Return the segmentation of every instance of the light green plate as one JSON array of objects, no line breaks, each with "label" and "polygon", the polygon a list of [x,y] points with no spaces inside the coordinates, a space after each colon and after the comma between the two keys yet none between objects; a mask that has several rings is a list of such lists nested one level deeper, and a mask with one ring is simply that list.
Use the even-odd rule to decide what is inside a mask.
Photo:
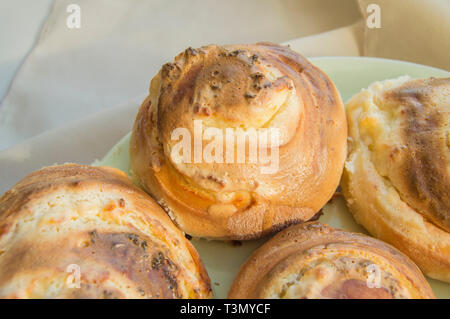
[{"label": "light green plate", "polygon": [[[327,73],[331,78],[339,90],[344,101],[349,99],[353,95],[373,82],[405,75],[413,77],[449,77],[450,73],[433,68],[415,64],[397,61],[371,58],[349,57],[326,57],[324,58],[311,58],[311,62]],[[216,298],[226,298],[230,286],[240,266],[250,255],[255,249],[265,242],[268,238],[260,240],[244,242],[239,246],[229,243],[199,239],[193,239],[192,242],[197,249],[205,265],[211,279],[214,294]],[[324,213],[319,220],[332,226],[348,230],[366,233],[363,228],[357,225],[348,211],[342,198],[337,198],[323,208]],[[102,165],[115,167],[129,173],[129,156],[128,152],[129,134],[114,146],[102,160],[96,162],[95,165]],[[450,285],[436,280],[429,279],[430,285],[438,298],[450,298]]]}]

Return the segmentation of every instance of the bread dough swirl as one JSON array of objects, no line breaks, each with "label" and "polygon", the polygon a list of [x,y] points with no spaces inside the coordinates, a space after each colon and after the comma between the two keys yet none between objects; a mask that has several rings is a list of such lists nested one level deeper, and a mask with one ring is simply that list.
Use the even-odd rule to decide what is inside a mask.
[{"label": "bread dough swirl", "polygon": [[434,278],[450,282],[450,125],[450,78],[436,78],[411,80],[407,76],[397,79],[374,83],[367,89],[354,96],[346,105],[349,125],[349,152],[342,181],[342,187],[348,206],[358,222],[368,229],[371,234],[390,243],[400,249],[415,261],[426,274]]},{"label": "bread dough swirl", "polygon": [[[193,236],[216,238],[248,239],[258,237],[296,222],[307,221],[326,203],[336,189],[341,173],[346,152],[346,125],[345,114],[339,93],[327,75],[289,48],[267,43],[260,43],[252,45],[207,46],[197,49],[189,48],[177,56],[173,63],[165,64],[151,82],[149,95],[140,108],[133,129],[130,144],[131,165],[133,176],[167,211],[181,229]],[[234,143],[233,162],[195,162],[193,150],[190,163],[174,161],[173,150],[178,141],[171,138],[175,128],[185,128],[190,132],[192,149],[194,150],[195,120],[201,120],[203,131],[214,127],[225,133],[226,129],[241,130],[248,133],[252,129],[277,129],[280,135],[278,143],[269,144],[268,154],[277,146],[279,163],[277,171],[262,174],[261,167],[267,165],[252,160],[247,150],[244,163],[237,161],[238,141]],[[206,148],[210,140],[203,139],[202,150]],[[245,141],[246,150],[250,149],[249,140]]]},{"label": "bread dough swirl", "polygon": [[209,279],[197,253],[191,244],[169,219],[165,213],[149,196],[132,184],[125,174],[115,169],[68,164],[59,166],[48,167],[28,175],[0,198],[0,297],[7,298],[207,298],[212,296]]},{"label": "bread dough swirl", "polygon": [[229,298],[277,298],[297,299],[301,298],[316,299],[380,299],[403,298],[434,298],[432,290],[416,265],[404,255],[394,248],[376,239],[364,235],[331,228],[316,222],[308,223],[292,226],[279,233],[253,253],[242,266],[234,281],[229,293]]}]

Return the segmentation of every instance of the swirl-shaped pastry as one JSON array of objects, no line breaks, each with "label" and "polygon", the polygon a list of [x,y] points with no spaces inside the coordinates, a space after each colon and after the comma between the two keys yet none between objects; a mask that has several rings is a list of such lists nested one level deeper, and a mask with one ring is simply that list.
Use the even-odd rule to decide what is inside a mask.
[{"label": "swirl-shaped pastry", "polygon": [[407,76],[402,78],[375,83],[355,96],[346,104],[349,124],[349,152],[342,181],[342,189],[349,208],[356,220],[361,224],[373,235],[395,246],[409,256],[428,276],[445,281],[450,282],[450,129],[450,78],[410,80]]},{"label": "swirl-shaped pastry", "polygon": [[323,298],[342,299],[380,299],[403,298],[435,298],[428,283],[416,265],[404,255],[393,247],[378,240],[364,235],[331,228],[316,222],[310,222],[303,224],[292,226],[279,233],[253,253],[241,267],[234,281],[229,293],[229,298],[277,298],[296,299],[300,298],[317,299]]},{"label": "swirl-shaped pastry", "polygon": [[[266,43],[251,45],[209,46],[198,49],[190,48],[176,57],[174,62],[166,64],[151,81],[150,94],[141,106],[134,125],[130,142],[131,167],[133,176],[161,205],[183,231],[198,237],[241,239],[256,238],[291,224],[309,220],[330,198],[338,185],[345,159],[347,131],[345,113],[339,93],[328,76],[301,56],[288,48]],[[232,129],[249,135],[252,130],[271,129],[278,131],[280,138],[263,149],[278,162],[275,171],[264,172],[267,163],[252,158],[250,139],[231,138],[235,143],[223,152],[224,162],[195,159],[196,146],[206,151],[211,138],[203,136],[199,144],[195,145],[195,120],[201,121],[200,131],[206,132],[209,128],[218,129],[228,142],[227,130]],[[193,150],[187,157],[188,161],[178,161],[173,157],[179,141],[171,135],[179,128],[186,129],[189,134],[189,144]],[[239,160],[239,147],[249,151]]]},{"label": "swirl-shaped pastry", "polygon": [[149,196],[132,184],[125,174],[115,169],[66,164],[59,166],[48,167],[28,175],[0,198],[0,297],[7,298],[209,298],[212,294],[208,276],[195,249],[171,221],[165,213]]}]

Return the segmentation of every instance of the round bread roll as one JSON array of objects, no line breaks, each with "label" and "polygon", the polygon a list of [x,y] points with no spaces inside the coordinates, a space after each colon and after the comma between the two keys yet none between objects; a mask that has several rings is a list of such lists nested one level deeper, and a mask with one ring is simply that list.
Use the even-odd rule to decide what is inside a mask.
[{"label": "round bread roll", "polygon": [[301,298],[316,299],[380,299],[413,298],[435,298],[430,286],[416,265],[408,258],[393,247],[378,240],[364,235],[331,228],[316,222],[308,223],[292,226],[279,233],[254,252],[241,267],[229,292],[229,298],[276,298],[297,299]]},{"label": "round bread roll", "polygon": [[347,103],[347,110],[349,126],[349,152],[341,185],[348,206],[358,223],[364,226],[372,235],[393,245],[409,256],[430,277],[450,282],[450,132],[449,128],[450,110],[450,78],[436,78],[412,80],[407,77],[375,83],[355,96]]},{"label": "round bread roll", "polygon": [[[178,55],[173,62],[165,64],[151,82],[149,95],[140,107],[132,132],[130,143],[131,171],[136,181],[154,197],[181,229],[192,236],[225,239],[246,239],[257,238],[291,224],[307,221],[329,200],[338,185],[346,155],[347,128],[344,109],[339,93],[328,76],[301,56],[288,48],[266,43],[251,45],[206,46],[199,49],[190,48]],[[265,151],[271,157],[256,156],[249,138],[238,140],[237,132],[248,134],[259,129],[276,132],[280,135],[258,149]],[[196,123],[200,123],[197,130],[205,133],[210,129],[221,134],[224,147],[215,148],[213,153],[214,161],[207,159],[212,141],[217,142],[220,138],[202,135],[196,145]],[[179,152],[178,128],[187,132],[190,153]],[[236,134],[230,139],[227,130]],[[232,146],[224,141],[234,141]]]},{"label": "round bread roll", "polygon": [[28,175],[0,198],[0,297],[5,298],[212,298],[209,278],[195,249],[171,221],[162,209],[146,194],[132,184],[125,174],[115,169],[66,164],[58,166],[48,167]]}]

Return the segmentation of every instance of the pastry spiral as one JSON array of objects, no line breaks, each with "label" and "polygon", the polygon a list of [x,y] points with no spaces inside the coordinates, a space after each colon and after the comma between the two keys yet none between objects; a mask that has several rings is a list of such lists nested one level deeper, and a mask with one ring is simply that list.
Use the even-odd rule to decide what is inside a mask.
[{"label": "pastry spiral", "polygon": [[349,152],[341,185],[348,206],[357,221],[361,224],[374,236],[391,244],[409,256],[430,277],[450,282],[450,122],[450,78],[411,79],[402,76],[402,78],[375,83],[352,98],[347,105],[349,128]]},{"label": "pastry spiral", "polygon": [[115,169],[66,164],[59,166],[48,167],[28,175],[0,198],[0,297],[7,298],[208,298],[212,295],[208,276],[195,249],[170,220],[162,209],[145,193],[133,185],[125,174]]},{"label": "pastry spiral", "polygon": [[[344,108],[339,93],[328,76],[301,56],[288,48],[266,43],[251,45],[208,46],[197,49],[190,48],[178,55],[172,63],[165,64],[151,82],[149,95],[141,106],[135,121],[130,142],[131,174],[161,205],[181,229],[192,236],[228,239],[246,239],[255,238],[280,229],[290,224],[309,220],[330,198],[338,185],[345,159],[347,130]],[[195,120],[202,120],[203,129],[217,128],[223,132],[230,128],[247,132],[252,129],[277,129],[279,133],[278,143],[270,144],[267,153],[278,151],[278,170],[268,173],[262,172],[263,163],[252,161],[247,151],[244,163],[237,161],[237,141],[233,153],[234,162],[176,162],[172,155],[177,141],[172,139],[172,133],[178,128],[186,128],[191,134],[190,145],[194,146]],[[203,150],[208,144],[208,140],[202,140]],[[250,150],[249,142],[245,139],[245,149]]]},{"label": "pastry spiral", "polygon": [[234,281],[229,293],[229,298],[279,298],[296,299],[300,298],[317,299],[321,298],[344,299],[380,299],[403,298],[434,298],[433,292],[417,266],[404,255],[394,248],[376,239],[364,235],[331,228],[316,222],[308,223],[292,226],[279,233],[253,253],[241,267]]}]

